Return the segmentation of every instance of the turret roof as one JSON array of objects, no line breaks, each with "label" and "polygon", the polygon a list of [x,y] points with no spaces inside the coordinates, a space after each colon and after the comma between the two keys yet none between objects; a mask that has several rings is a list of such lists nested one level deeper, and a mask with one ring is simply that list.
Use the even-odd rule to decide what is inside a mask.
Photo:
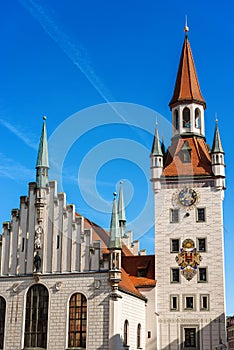
[{"label": "turret roof", "polygon": [[218,123],[216,123],[215,131],[214,136],[212,148],[212,153],[224,153],[224,152],[221,141],[218,125]]},{"label": "turret roof", "polygon": [[39,146],[37,159],[36,168],[42,167],[49,168],[48,153],[48,149],[47,138],[45,117],[44,116],[44,121],[43,123]]},{"label": "turret roof", "polygon": [[126,221],[126,216],[125,211],[124,200],[122,184],[122,180],[120,183],[119,195],[118,204],[118,212],[119,220],[122,221]]},{"label": "turret roof", "polygon": [[158,131],[158,126],[156,125],[155,133],[152,147],[151,154],[155,156],[163,156],[162,149],[160,143]]},{"label": "turret roof", "polygon": [[109,248],[112,249],[122,249],[122,243],[119,225],[119,218],[117,210],[116,197],[116,193],[114,193],[114,198],[113,203],[111,220],[110,229],[110,239]]},{"label": "turret roof", "polygon": [[190,45],[188,38],[186,34],[183,46],[177,75],[173,96],[169,104],[170,108],[177,104],[181,102],[194,102],[202,104],[206,109],[206,104],[201,92],[196,71],[192,53]]}]

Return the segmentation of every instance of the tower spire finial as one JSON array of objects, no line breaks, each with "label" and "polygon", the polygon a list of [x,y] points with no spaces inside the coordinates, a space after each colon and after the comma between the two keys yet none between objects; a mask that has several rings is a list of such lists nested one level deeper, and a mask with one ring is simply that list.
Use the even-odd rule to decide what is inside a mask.
[{"label": "tower spire finial", "polygon": [[37,171],[36,176],[36,183],[38,188],[42,188],[47,186],[48,184],[48,168],[49,170],[48,151],[47,136],[46,127],[46,118],[47,117],[43,116],[43,124],[42,129],[39,146],[37,160],[36,167]]},{"label": "tower spire finial", "polygon": [[188,34],[189,30],[187,16],[186,14],[185,19],[185,23],[184,30],[186,37]]}]

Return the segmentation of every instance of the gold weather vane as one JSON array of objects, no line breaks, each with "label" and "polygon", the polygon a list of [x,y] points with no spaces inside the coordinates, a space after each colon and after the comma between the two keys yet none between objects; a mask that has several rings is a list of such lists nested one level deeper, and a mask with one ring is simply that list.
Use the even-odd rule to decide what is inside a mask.
[{"label": "gold weather vane", "polygon": [[187,14],[185,17],[185,22],[184,31],[186,34],[186,36],[189,31],[189,29],[187,21]]}]

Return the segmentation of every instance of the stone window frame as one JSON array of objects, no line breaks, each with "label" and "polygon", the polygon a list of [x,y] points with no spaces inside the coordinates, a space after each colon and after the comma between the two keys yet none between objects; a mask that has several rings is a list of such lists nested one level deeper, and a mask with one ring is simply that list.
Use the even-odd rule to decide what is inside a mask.
[{"label": "stone window frame", "polygon": [[[197,207],[196,210],[196,222],[199,223],[205,223],[206,221],[206,207]],[[199,219],[199,210],[202,210],[203,211],[204,219],[204,220]]]},{"label": "stone window frame", "polygon": [[[179,223],[180,213],[178,208],[171,208],[169,213],[170,217],[170,223],[174,224]],[[177,213],[177,215],[174,214]],[[174,215],[176,216],[173,216]]]},{"label": "stone window frame", "polygon": [[[207,237],[197,237],[196,240],[197,251],[202,253],[206,253],[207,251]],[[199,247],[199,240],[205,240],[205,250],[200,250]]]},{"label": "stone window frame", "polygon": [[[199,326],[197,324],[193,324],[187,323],[189,324],[182,324],[181,327],[181,332],[182,346],[184,350],[199,350]],[[197,346],[193,347],[185,346],[185,329],[195,329],[195,339],[196,343],[194,344]]]},{"label": "stone window frame", "polygon": [[[70,295],[68,302],[68,329],[67,334],[68,340],[67,338],[68,345],[66,349],[66,350],[73,349],[79,349],[81,350],[86,349],[87,341],[87,332],[88,324],[87,326],[88,316],[88,300],[85,294],[81,292],[75,292]],[[78,345],[73,346],[72,343],[70,336],[74,332],[70,331],[70,327],[72,323],[72,321],[78,321],[76,320],[80,320],[80,331],[79,333],[82,340],[82,338],[83,333],[85,336],[85,341],[81,340],[80,344]],[[81,318],[70,318],[70,317],[72,313],[71,309],[77,309],[75,308],[80,308],[80,312]],[[81,296],[81,302],[77,305],[71,305],[72,298],[77,296]],[[86,327],[85,325],[85,329],[81,329],[85,320]],[[76,299],[75,304],[77,301]],[[85,317],[82,316],[85,315]]]},{"label": "stone window frame", "polygon": [[[171,294],[170,297],[170,311],[175,312],[179,311],[180,309],[179,294]],[[176,298],[176,306],[174,309],[173,304],[173,298]]]},{"label": "stone window frame", "polygon": [[[198,272],[197,277],[198,283],[207,283],[208,281],[208,268],[207,266],[203,266],[198,268]],[[200,278],[200,272],[203,268],[206,272],[205,273],[206,277],[205,280],[201,279]]]},{"label": "stone window frame", "polygon": [[[170,280],[170,281],[172,284],[179,283],[181,282],[180,273],[180,268],[176,267],[171,267]],[[178,270],[179,274],[178,272],[178,281],[173,280],[173,270]]]},{"label": "stone window frame", "polygon": [[[37,348],[46,349],[47,347],[48,330],[49,318],[49,294],[48,290],[44,284],[35,284],[31,285],[26,294],[25,316],[24,327],[24,348],[30,349]],[[36,304],[36,313],[34,312],[37,316],[35,329],[32,329],[31,325],[32,323],[32,317],[35,304]],[[35,336],[35,343],[33,340],[32,334]],[[41,329],[41,324],[44,326]]]},{"label": "stone window frame", "polygon": [[[210,311],[210,298],[209,294],[201,294],[200,297],[200,311]],[[207,299],[207,306],[206,308],[201,305],[203,305],[203,301],[202,300],[205,296]]]},{"label": "stone window frame", "polygon": [[[196,311],[196,295],[191,293],[192,294],[183,294],[183,310],[187,312]],[[193,298],[193,307],[191,308],[186,307],[187,299],[188,298]]]},{"label": "stone window frame", "polygon": [[[178,238],[171,238],[170,241],[170,253],[179,253],[180,249],[180,239]],[[172,241],[178,241],[178,250],[173,250],[173,246]]]}]

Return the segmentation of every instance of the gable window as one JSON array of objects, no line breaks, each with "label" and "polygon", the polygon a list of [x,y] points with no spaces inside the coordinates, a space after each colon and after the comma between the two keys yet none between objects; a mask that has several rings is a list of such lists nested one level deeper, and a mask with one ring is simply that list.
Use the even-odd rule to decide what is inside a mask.
[{"label": "gable window", "polygon": [[190,111],[188,107],[185,107],[183,110],[183,128],[190,128]]},{"label": "gable window", "polygon": [[207,282],[207,269],[205,268],[199,268],[198,273],[198,281],[201,282]]},{"label": "gable window", "polygon": [[129,328],[129,324],[128,320],[125,320],[124,327],[124,335],[123,344],[125,348],[128,348],[128,340]]},{"label": "gable window", "polygon": [[86,337],[87,315],[87,300],[85,296],[80,293],[76,293],[71,296],[69,303],[69,325],[68,344],[68,348],[74,349],[72,348],[86,349]]},{"label": "gable window", "polygon": [[191,150],[192,150],[190,146],[188,141],[186,140],[183,144],[183,145],[181,149],[181,154],[182,162],[185,163],[190,163],[191,161]]},{"label": "gable window", "polygon": [[180,282],[180,273],[179,275],[180,269],[178,268],[172,268],[171,271],[171,281],[172,283],[176,283]]},{"label": "gable window", "polygon": [[184,337],[185,341],[184,344],[184,348],[196,348],[196,328],[184,328]]},{"label": "gable window", "polygon": [[5,320],[6,306],[6,302],[4,298],[2,297],[0,297],[0,349],[3,349],[4,343]]},{"label": "gable window", "polygon": [[205,208],[197,208],[197,222],[205,222]]},{"label": "gable window", "polygon": [[48,316],[48,305],[49,297],[47,289],[41,284],[31,286],[27,293],[26,306],[25,328],[24,341],[24,347],[26,348],[47,349],[47,338]]},{"label": "gable window", "polygon": [[140,349],[141,347],[141,324],[138,324],[137,329],[137,349]]},{"label": "gable window", "polygon": [[171,209],[170,212],[170,222],[173,223],[178,223],[179,221],[179,209]]},{"label": "gable window", "polygon": [[179,239],[171,239],[171,253],[178,253],[179,251]]},{"label": "gable window", "polygon": [[206,238],[198,238],[197,241],[198,244],[197,245],[198,251],[202,252],[206,252]]}]

